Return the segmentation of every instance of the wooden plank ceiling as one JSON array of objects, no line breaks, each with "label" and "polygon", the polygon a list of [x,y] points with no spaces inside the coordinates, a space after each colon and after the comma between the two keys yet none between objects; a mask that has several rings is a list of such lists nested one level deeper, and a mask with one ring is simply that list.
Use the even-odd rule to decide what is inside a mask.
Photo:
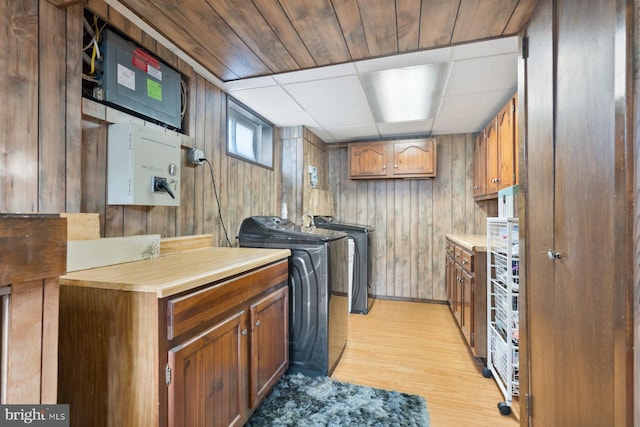
[{"label": "wooden plank ceiling", "polygon": [[517,34],[533,12],[538,0],[119,0],[130,10],[223,81],[267,75],[451,45]]}]

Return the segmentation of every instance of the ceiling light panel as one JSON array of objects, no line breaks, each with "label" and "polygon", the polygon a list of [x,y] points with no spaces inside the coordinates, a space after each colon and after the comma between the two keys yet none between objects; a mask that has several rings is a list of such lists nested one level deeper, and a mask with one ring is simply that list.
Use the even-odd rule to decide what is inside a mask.
[{"label": "ceiling light panel", "polygon": [[446,75],[447,63],[438,63],[419,66],[385,70],[367,73],[361,75],[367,97],[370,101],[375,118],[378,123],[423,120],[432,118],[435,113]]}]

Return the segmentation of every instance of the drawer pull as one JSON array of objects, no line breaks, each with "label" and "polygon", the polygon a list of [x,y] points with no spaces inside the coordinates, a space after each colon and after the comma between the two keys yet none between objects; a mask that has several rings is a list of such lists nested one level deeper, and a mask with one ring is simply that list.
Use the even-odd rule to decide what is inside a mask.
[{"label": "drawer pull", "polygon": [[246,336],[248,332],[247,329],[243,329],[241,332],[242,336]]},{"label": "drawer pull", "polygon": [[258,319],[255,323],[255,326],[258,327],[261,325],[261,321],[259,320]]},{"label": "drawer pull", "polygon": [[469,263],[469,260],[465,258],[464,260],[463,258],[462,264],[465,265]]}]

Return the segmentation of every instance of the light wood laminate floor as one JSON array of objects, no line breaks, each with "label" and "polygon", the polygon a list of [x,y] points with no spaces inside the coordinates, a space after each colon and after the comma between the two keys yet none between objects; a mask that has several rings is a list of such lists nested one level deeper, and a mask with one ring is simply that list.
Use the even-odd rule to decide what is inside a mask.
[{"label": "light wood laminate floor", "polygon": [[349,340],[345,351],[332,376],[337,380],[420,395],[426,399],[432,427],[499,427],[504,426],[515,427],[519,425],[519,401],[514,400],[511,416],[501,416],[496,404],[505,400],[494,380],[482,377],[482,365],[471,355],[447,305],[437,304],[376,300],[369,315],[349,314]]}]

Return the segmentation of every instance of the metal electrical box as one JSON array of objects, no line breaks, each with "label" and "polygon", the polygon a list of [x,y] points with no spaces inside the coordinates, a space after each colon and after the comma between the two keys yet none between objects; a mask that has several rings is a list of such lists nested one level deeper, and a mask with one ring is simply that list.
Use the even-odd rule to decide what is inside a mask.
[{"label": "metal electrical box", "polygon": [[174,132],[153,129],[139,124],[129,123],[109,125],[108,136],[107,200],[108,204],[122,205],[143,205],[180,206],[180,183],[181,137]]},{"label": "metal electrical box", "polygon": [[120,106],[169,125],[176,129],[181,129],[181,75],[133,43],[125,40],[110,30],[105,30],[101,40],[101,50],[103,54],[101,81],[102,89],[102,100],[115,105]]}]

